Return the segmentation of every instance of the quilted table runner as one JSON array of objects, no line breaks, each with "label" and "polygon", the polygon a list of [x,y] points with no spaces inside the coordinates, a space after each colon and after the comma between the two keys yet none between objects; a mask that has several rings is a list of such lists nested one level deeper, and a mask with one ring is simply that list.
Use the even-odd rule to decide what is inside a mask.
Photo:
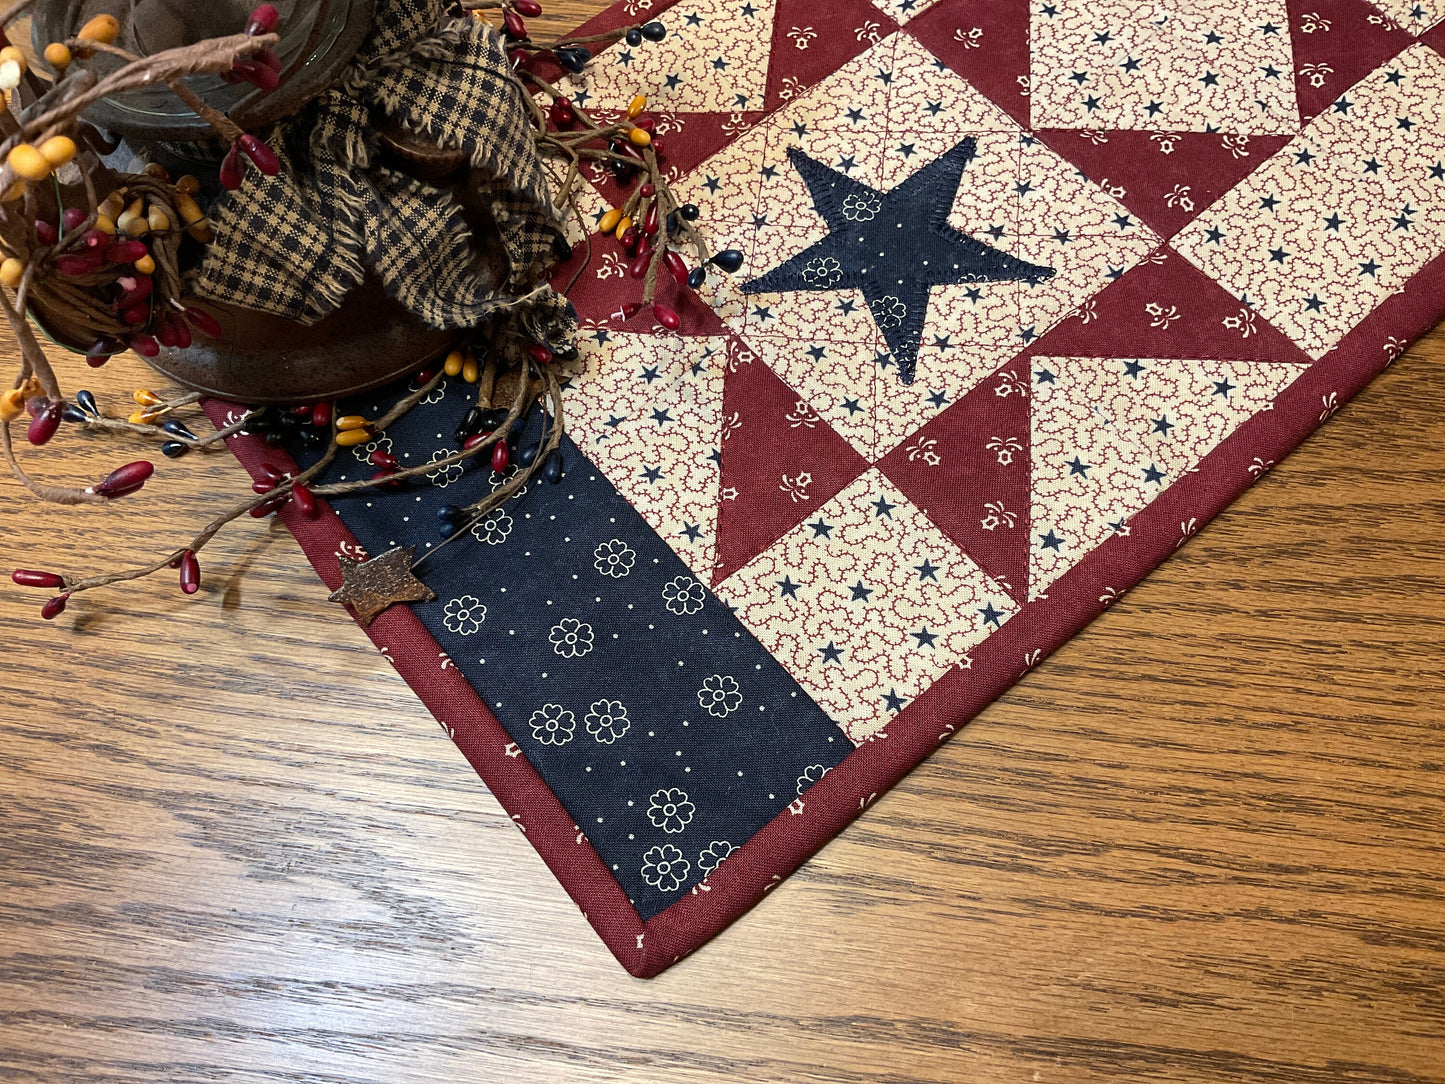
[{"label": "quilted table runner", "polygon": [[[630,972],[654,975],[705,941],[759,899],[988,703],[1172,552],[1371,379],[1445,310],[1445,0],[627,0],[586,27],[590,33],[653,17],[669,30],[662,43],[611,44],[586,74],[561,80],[576,102],[606,118],[645,92],[679,200],[696,204],[711,247],[745,254],[736,276],[711,275],[696,295],[663,275],[659,298],[682,316],[676,332],[627,307],[643,291],[615,240],[574,227],[575,255],[554,280],[572,288],[584,333],[565,391],[564,480],[533,483],[420,573],[436,600],[389,609],[369,628]],[[283,513],[324,580],[336,587],[339,559],[439,544],[438,509],[473,502],[506,480],[483,466],[446,465],[401,498],[343,497],[316,522]],[[471,393],[459,378],[332,470],[332,480],[369,476],[366,456],[381,448],[409,467],[448,455]],[[579,210],[590,229],[621,196],[603,169],[585,172]],[[288,467],[285,454],[247,437],[235,449],[248,468]],[[394,391],[345,407],[375,418]]]}]

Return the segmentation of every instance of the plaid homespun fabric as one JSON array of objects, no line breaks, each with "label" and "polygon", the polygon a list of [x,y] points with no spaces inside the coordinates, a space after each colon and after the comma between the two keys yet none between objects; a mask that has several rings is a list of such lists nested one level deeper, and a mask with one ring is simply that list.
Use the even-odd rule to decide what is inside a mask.
[{"label": "plaid homespun fabric", "polygon": [[[498,34],[483,21],[450,18],[450,5],[436,0],[381,0],[373,32],[341,79],[299,115],[279,125],[269,140],[283,160],[282,173],[271,179],[251,169],[241,190],[223,195],[211,214],[217,233],[195,280],[200,296],[311,323],[335,310],[368,273],[376,275],[392,295],[432,328],[472,329],[500,311],[512,309],[541,279],[560,233],[532,131],[523,89],[512,75]],[[464,152],[471,163],[468,197],[487,209],[501,239],[497,259],[479,259],[461,204],[448,192],[380,164],[376,124],[384,118],[425,137],[442,149]],[[565,301],[545,289],[523,303],[533,335],[560,349],[574,328]]]},{"label": "plaid homespun fabric", "polygon": [[[628,970],[653,975],[698,946],[762,896],[972,716],[1164,559],[1396,357],[1445,307],[1445,8],[1385,0],[1087,0],[631,0],[589,25],[591,31],[655,17],[668,27],[664,41],[606,47],[583,77],[556,76],[575,101],[608,116],[645,92],[680,200],[695,203],[713,249],[740,248],[746,263],[734,278],[712,273],[696,296],[663,275],[661,299],[682,315],[677,333],[623,307],[641,296],[623,253],[593,225],[623,195],[602,169],[586,172],[576,256],[553,280],[570,281],[583,329],[566,390],[566,475],[559,485],[534,483],[421,573],[438,599],[386,612],[369,631],[480,772]],[[286,515],[324,580],[337,583],[337,555],[437,544],[437,507],[470,502],[502,481],[484,466],[440,469],[402,498],[345,498],[316,524]],[[467,386],[453,381],[377,442],[406,463],[440,459],[469,403]],[[278,454],[242,441],[237,451],[253,470]],[[364,472],[362,447],[334,475]],[[346,408],[374,415],[385,397]]]}]

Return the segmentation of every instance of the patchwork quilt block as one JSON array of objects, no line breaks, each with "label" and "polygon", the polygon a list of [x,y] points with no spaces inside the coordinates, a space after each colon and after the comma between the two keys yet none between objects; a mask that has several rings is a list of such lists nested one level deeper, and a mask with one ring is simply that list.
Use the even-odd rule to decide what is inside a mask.
[{"label": "patchwork quilt block", "polygon": [[[557,270],[583,321],[579,355],[565,374],[566,474],[560,485],[532,484],[420,573],[437,599],[387,611],[368,631],[438,717],[628,970],[646,976],[668,967],[744,911],[978,711],[1143,576],[1330,415],[1440,316],[1445,275],[1445,7],[1380,0],[627,0],[584,28],[597,33],[648,17],[668,26],[663,42],[603,47],[590,71],[556,80],[578,105],[608,117],[645,92],[678,199],[696,204],[711,247],[742,250],[744,268],[691,292],[663,279],[658,296],[682,315],[675,333],[623,308],[642,296],[619,246],[594,228],[622,193],[602,167],[584,172],[572,261]],[[438,545],[437,509],[470,502],[506,481],[483,466],[439,468],[406,499],[342,498],[316,523],[283,513],[325,580],[338,583],[338,558]],[[442,458],[468,405],[468,385],[454,379],[376,442],[408,466]],[[245,437],[234,445],[246,466],[286,465],[283,454]],[[361,446],[330,478],[359,477],[372,446]],[[375,417],[389,393],[345,408]]]}]

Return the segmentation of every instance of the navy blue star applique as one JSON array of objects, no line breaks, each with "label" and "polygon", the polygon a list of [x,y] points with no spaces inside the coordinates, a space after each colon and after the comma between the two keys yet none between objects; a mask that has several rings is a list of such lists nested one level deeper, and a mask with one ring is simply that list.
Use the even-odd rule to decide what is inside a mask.
[{"label": "navy blue star applique", "polygon": [[913,383],[931,285],[1018,281],[1036,285],[1052,277],[1055,270],[1018,259],[951,228],[947,221],[965,166],[976,156],[976,140],[968,137],[891,190],[883,193],[825,165],[792,147],[787,155],[807,185],[816,211],[828,225],[829,234],[768,273],[743,285],[743,293],[860,290],[898,365],[900,383]]}]

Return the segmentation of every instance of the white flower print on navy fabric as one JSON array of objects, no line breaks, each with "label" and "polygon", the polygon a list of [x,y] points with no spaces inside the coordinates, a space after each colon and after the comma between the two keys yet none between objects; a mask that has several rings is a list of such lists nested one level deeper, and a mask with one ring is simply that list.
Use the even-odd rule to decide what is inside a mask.
[{"label": "white flower print on navy fabric", "polygon": [[850,194],[845,198],[842,209],[843,217],[850,221],[863,222],[870,221],[875,218],[881,209],[881,201],[877,194],[870,192],[864,193]]},{"label": "white flower print on navy fabric", "polygon": [[588,732],[598,743],[611,744],[624,736],[630,727],[627,709],[621,701],[603,699],[593,703],[583,720]]},{"label": "white flower print on navy fabric", "polygon": [[[418,401],[420,405],[433,405],[444,400],[447,386],[447,382],[444,378],[437,386]],[[408,387],[409,393],[415,393],[421,390],[421,385],[413,381]]]},{"label": "white flower print on navy fabric", "polygon": [[724,840],[710,842],[709,846],[701,851],[698,857],[698,865],[706,874],[712,871],[735,850],[731,843]]},{"label": "white flower print on navy fabric", "polygon": [[[517,465],[512,464],[505,471],[500,473],[493,470],[489,472],[488,478],[490,490],[494,491],[511,481],[519,472]],[[529,486],[523,485],[512,494],[514,499],[524,496],[528,491]]]},{"label": "white flower print on navy fabric", "polygon": [[880,329],[890,329],[900,326],[903,322],[907,315],[907,306],[897,297],[890,295],[880,298],[870,306],[874,319]]},{"label": "white flower print on navy fabric", "polygon": [[828,773],[831,769],[822,764],[808,766],[798,778],[797,783],[797,794],[801,795],[810,787]]},{"label": "white flower print on navy fabric", "polygon": [[601,575],[619,579],[626,577],[633,568],[637,556],[635,550],[619,539],[612,539],[598,545],[594,551],[594,566]]},{"label": "white flower print on navy fabric", "polygon": [[669,612],[682,616],[694,614],[702,609],[706,600],[706,590],[700,582],[691,577],[679,576],[663,586],[663,596],[666,608]]},{"label": "white flower print on navy fabric", "polygon": [[555,653],[565,658],[577,658],[587,655],[594,647],[594,632],[591,624],[572,618],[563,618],[549,632],[549,639]]},{"label": "white flower print on navy fabric", "polygon": [[[450,463],[427,472],[426,476],[437,488],[445,488],[462,477],[464,470],[461,463]],[[429,462],[436,463],[457,453],[452,449],[442,448],[434,452]]]},{"label": "white flower print on navy fabric", "polygon": [[691,821],[696,811],[696,807],[689,799],[687,793],[679,788],[663,788],[651,794],[648,815],[652,824],[669,834],[681,833]]},{"label": "white flower print on navy fabric", "polygon": [[830,256],[819,256],[812,259],[802,268],[801,275],[805,282],[814,287],[822,289],[830,288],[842,280],[843,274],[841,266],[837,260]]},{"label": "white flower print on navy fabric", "polygon": [[369,462],[371,455],[375,452],[380,451],[391,453],[393,449],[393,443],[391,438],[382,434],[371,441],[361,445],[354,446],[351,451],[359,461],[363,463]]},{"label": "white flower print on navy fabric", "polygon": [[576,725],[575,714],[561,705],[548,703],[536,710],[528,720],[534,737],[541,744],[559,746],[565,744],[573,738]]},{"label": "white flower print on navy fabric", "polygon": [[738,683],[732,676],[716,674],[705,679],[697,694],[699,705],[714,717],[723,718],[740,707],[743,699]]},{"label": "white flower print on navy fabric", "polygon": [[483,520],[471,527],[471,534],[480,541],[493,545],[499,545],[505,542],[513,528],[514,522],[511,516],[501,509],[496,509]]},{"label": "white flower print on navy fabric", "polygon": [[487,607],[474,596],[466,595],[448,601],[444,609],[444,625],[449,631],[462,635],[472,635],[479,631],[487,615]]},{"label": "white flower print on navy fabric", "polygon": [[641,874],[645,882],[659,891],[668,892],[677,891],[687,879],[691,870],[690,863],[684,858],[680,849],[673,845],[667,844],[653,847],[644,854]]}]

